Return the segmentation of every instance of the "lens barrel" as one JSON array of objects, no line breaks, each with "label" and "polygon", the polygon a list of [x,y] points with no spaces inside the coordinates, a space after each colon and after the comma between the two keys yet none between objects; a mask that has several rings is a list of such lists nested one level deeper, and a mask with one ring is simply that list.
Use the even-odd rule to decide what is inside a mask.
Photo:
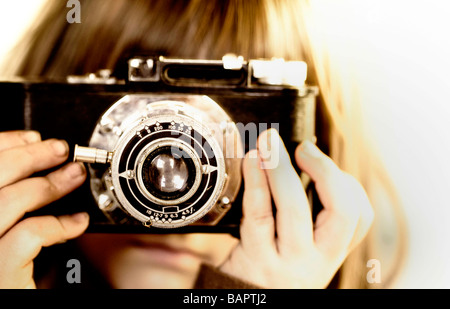
[{"label": "lens barrel", "polygon": [[[228,211],[218,203],[224,198],[232,203],[236,196],[241,183],[240,162],[243,156],[242,144],[238,129],[219,105],[208,97],[196,95],[167,97],[155,95],[127,95],[113,105],[100,119],[91,139],[90,147],[108,150],[112,153],[109,170],[97,169],[98,165],[91,165],[91,190],[98,202],[106,196],[112,201],[107,210],[101,209],[106,214],[121,208],[124,213],[147,226],[162,228],[176,228],[192,224],[214,224]],[[235,155],[229,158],[224,155],[228,149],[235,150]],[[204,217],[206,223],[197,223]]]}]

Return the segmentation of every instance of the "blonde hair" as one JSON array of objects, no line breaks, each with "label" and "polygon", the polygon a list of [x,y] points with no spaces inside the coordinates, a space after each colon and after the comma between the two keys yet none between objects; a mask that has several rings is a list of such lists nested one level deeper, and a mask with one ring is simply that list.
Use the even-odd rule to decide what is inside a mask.
[{"label": "blonde hair", "polygon": [[[237,0],[213,1],[135,0],[131,2],[126,0],[108,1],[81,1],[81,12],[82,20],[81,24],[69,24],[65,18],[68,10],[61,1],[49,0],[49,4],[45,6],[39,21],[29,35],[21,43],[17,49],[28,52],[14,67],[15,73],[21,76],[45,76],[49,78],[57,78],[64,77],[68,74],[81,74],[91,72],[101,68],[112,69],[125,53],[146,52],[162,53],[167,56],[188,58],[219,59],[227,52],[240,54],[246,58],[271,58],[282,53],[286,59],[302,59],[302,49],[299,45],[300,39],[293,41],[288,38],[297,37],[299,33],[296,20],[288,17],[289,12],[285,5],[291,2],[254,0],[241,1]],[[288,30],[283,32],[269,24],[269,19],[283,21],[282,28]]]},{"label": "blonde hair", "polygon": [[[336,53],[338,46],[326,26],[335,26],[329,21],[331,15],[324,15],[323,10],[326,5],[334,7],[330,1],[260,0],[221,0],[201,1],[145,0],[81,1],[82,15],[81,24],[68,24],[65,18],[67,11],[64,1],[50,0],[41,14],[41,18],[29,35],[21,42],[15,52],[15,60],[9,64],[15,76],[43,76],[51,78],[62,78],[69,74],[84,74],[106,68],[113,69],[124,53],[147,51],[160,52],[174,57],[219,59],[226,53],[231,52],[250,58],[282,57],[289,59],[304,60],[309,63],[309,83],[318,83],[324,107],[325,117],[330,121],[330,155],[341,168],[358,178],[366,189],[375,209],[375,223],[370,235],[348,258],[340,271],[338,286],[355,288],[389,286],[393,281],[393,275],[401,264],[405,238],[401,211],[395,189],[382,159],[368,139],[371,133],[364,122],[364,108],[359,96],[354,64],[350,62],[351,51],[347,48]],[[383,266],[383,282],[379,284],[368,284],[366,277],[368,259],[380,259]],[[379,240],[381,236],[390,237],[389,252]]]},{"label": "blonde hair", "polygon": [[[349,256],[343,266],[340,287],[345,288],[361,287],[374,288],[395,286],[396,276],[402,271],[408,239],[403,205],[396,182],[393,178],[386,163],[386,151],[381,151],[375,141],[374,127],[371,121],[371,104],[378,103],[367,99],[371,96],[379,98],[384,96],[374,93],[377,89],[365,74],[376,72],[372,68],[368,71],[367,62],[375,55],[364,47],[364,43],[371,42],[370,33],[364,33],[365,18],[370,9],[354,1],[313,0],[303,3],[302,10],[303,27],[307,40],[308,52],[331,123],[330,138],[330,155],[341,168],[358,179],[367,192],[375,211],[374,223],[367,237]],[[377,259],[382,267],[382,281],[370,283],[364,274],[369,272],[367,261]]]}]

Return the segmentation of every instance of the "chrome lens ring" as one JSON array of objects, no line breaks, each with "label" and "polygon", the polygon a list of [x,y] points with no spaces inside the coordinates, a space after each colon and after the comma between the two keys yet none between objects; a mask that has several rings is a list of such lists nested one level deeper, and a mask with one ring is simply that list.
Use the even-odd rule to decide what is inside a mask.
[{"label": "chrome lens ring", "polygon": [[[196,152],[184,142],[176,139],[169,138],[155,141],[151,143],[141,151],[136,161],[136,174],[139,187],[145,196],[155,203],[161,205],[176,205],[184,202],[194,195],[200,185],[201,179],[201,161]],[[162,190],[154,189],[151,182],[157,180],[154,176],[153,179],[146,179],[149,173],[148,165],[158,159],[156,169],[160,164],[164,160],[158,158],[167,154],[168,158],[175,158],[168,162],[175,166],[169,166],[169,171],[175,169],[177,160],[186,166],[186,178],[180,171],[174,175],[164,175],[158,180],[162,183],[161,187],[169,185],[168,176],[172,176],[172,180],[175,186],[173,190],[169,189],[164,192],[165,198],[162,193],[156,193]],[[167,162],[159,168],[168,171]],[[176,181],[178,175],[179,185]]]},{"label": "chrome lens ring", "polygon": [[[142,222],[151,222],[152,226],[167,228],[179,227],[190,224],[204,216],[216,203],[222,192],[226,180],[225,163],[222,149],[209,128],[194,118],[167,111],[142,119],[131,125],[129,130],[122,135],[118,142],[111,164],[111,177],[116,197],[125,210],[132,216]],[[195,170],[195,179],[192,183],[192,188],[185,194],[177,198],[175,203],[169,199],[161,199],[150,192],[141,176],[144,171],[145,159],[160,147],[171,147],[175,145],[188,155]],[[171,102],[166,102],[165,106],[170,106]]]},{"label": "chrome lens ring", "polygon": [[[176,228],[195,223],[204,224],[214,224],[225,212],[216,211],[216,208],[222,210],[219,201],[226,200],[231,204],[238,193],[241,181],[240,161],[243,156],[243,150],[239,132],[236,126],[220,106],[208,96],[202,95],[170,94],[128,94],[112,105],[100,118],[89,141],[90,147],[108,150],[111,154],[110,165],[89,164],[91,191],[100,209],[110,221],[116,224],[135,224],[135,220],[141,221],[146,226],[162,228]],[[151,194],[152,198],[148,198],[147,189],[144,183],[139,184],[138,178],[146,172],[139,170],[139,164],[146,157],[142,149],[146,148],[150,156],[149,145],[155,140],[164,141],[165,138],[176,139],[187,156],[194,159],[195,175],[200,175],[201,179],[197,189],[184,191],[179,197],[157,200],[159,194]],[[176,199],[196,191],[192,196],[185,196],[186,201],[178,200],[178,205],[172,205],[171,199]],[[200,174],[198,170],[196,158],[200,159]]]}]

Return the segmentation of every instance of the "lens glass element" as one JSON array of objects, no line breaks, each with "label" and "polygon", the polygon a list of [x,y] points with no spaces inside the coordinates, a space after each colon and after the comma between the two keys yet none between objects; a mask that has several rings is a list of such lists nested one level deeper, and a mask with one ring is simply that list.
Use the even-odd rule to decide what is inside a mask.
[{"label": "lens glass element", "polygon": [[187,185],[188,171],[187,164],[185,163],[183,158],[172,155],[170,154],[164,153],[157,155],[150,163],[149,174],[149,179],[155,189],[163,193],[171,193],[177,191],[181,191],[185,189]]},{"label": "lens glass element", "polygon": [[143,164],[141,176],[145,187],[150,194],[155,197],[167,201],[174,200],[179,198],[186,194],[193,186],[196,176],[196,169],[192,158],[183,150],[177,147],[166,146],[162,146],[151,152],[145,159]]}]

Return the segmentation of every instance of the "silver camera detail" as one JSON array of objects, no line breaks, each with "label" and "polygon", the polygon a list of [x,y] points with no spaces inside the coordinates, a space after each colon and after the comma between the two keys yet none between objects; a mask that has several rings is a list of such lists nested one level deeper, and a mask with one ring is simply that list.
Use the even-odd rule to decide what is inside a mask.
[{"label": "silver camera detail", "polygon": [[[75,146],[74,161],[89,163],[90,189],[101,211],[114,222],[134,220],[148,227],[167,228],[176,228],[188,225],[214,225],[222,219],[236,198],[241,187],[241,162],[244,156],[244,142],[236,124],[218,103],[205,94],[196,94],[194,90],[190,94],[175,92],[156,92],[129,93],[113,104],[99,119],[91,136],[88,147]],[[157,64],[184,65],[222,65],[224,70],[239,71],[244,64],[248,70],[245,82],[249,87],[254,83],[276,86],[302,87],[306,78],[306,65],[299,61],[284,62],[281,58],[268,61],[259,60],[244,62],[241,56],[227,55],[221,61],[165,59],[161,57],[157,60],[136,58],[129,60],[128,78],[130,82],[154,82],[155,78],[166,77],[170,83],[172,72],[164,71]],[[85,78],[72,76],[67,79],[70,83],[111,83],[116,82],[104,71],[101,75],[89,75]],[[216,84],[219,88],[224,85]]]}]

